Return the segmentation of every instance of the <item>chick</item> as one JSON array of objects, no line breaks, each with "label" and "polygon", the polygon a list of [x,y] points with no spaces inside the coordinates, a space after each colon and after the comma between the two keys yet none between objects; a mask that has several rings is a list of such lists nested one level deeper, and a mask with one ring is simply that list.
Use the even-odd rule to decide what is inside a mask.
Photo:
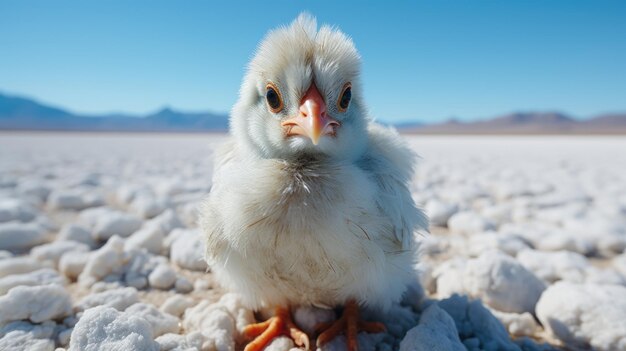
[{"label": "chick", "polygon": [[408,283],[414,281],[417,244],[414,233],[427,228],[427,220],[412,199],[409,189],[416,157],[395,131],[372,122],[367,113],[360,81],[360,57],[351,39],[336,28],[323,26],[318,30],[316,20],[303,13],[291,25],[270,31],[262,42],[250,64],[230,119],[231,138],[217,153],[212,190],[201,211],[201,225],[206,242],[206,258],[218,281],[225,287],[242,295],[244,303],[252,309],[275,308],[275,316],[264,322],[248,326],[243,333],[254,340],[246,346],[246,351],[262,350],[277,335],[290,335],[299,346],[309,347],[309,337],[291,320],[290,307],[305,305],[332,308],[343,306],[343,315],[335,322],[321,327],[325,330],[317,337],[317,346],[322,345],[341,333],[345,333],[349,350],[357,350],[357,331],[378,332],[385,330],[383,324],[359,320],[359,307],[384,310],[400,299]]}]

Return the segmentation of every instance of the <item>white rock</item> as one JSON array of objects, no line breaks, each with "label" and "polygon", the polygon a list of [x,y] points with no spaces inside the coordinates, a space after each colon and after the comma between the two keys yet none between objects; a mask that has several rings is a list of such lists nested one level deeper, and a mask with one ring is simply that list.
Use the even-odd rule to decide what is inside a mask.
[{"label": "white rock", "polygon": [[176,263],[179,267],[197,271],[206,271],[207,265],[204,259],[204,244],[201,239],[199,230],[189,230],[175,229],[172,233],[176,238],[172,244],[170,255],[172,262]]},{"label": "white rock", "polygon": [[45,267],[42,264],[42,263],[30,257],[27,256],[17,257],[6,258],[0,259],[0,278],[13,274],[19,274],[28,273]]},{"label": "white rock", "polygon": [[438,306],[449,314],[454,321],[461,339],[468,350],[502,351],[522,351],[516,344],[512,342],[504,326],[478,301],[469,301],[467,297],[455,295],[447,299],[437,302]]},{"label": "white rock", "polygon": [[172,288],[176,281],[176,272],[167,264],[159,264],[150,274],[148,278],[150,285],[155,288],[166,290]]},{"label": "white rock", "polygon": [[512,216],[513,208],[511,204],[498,204],[494,205],[490,205],[483,208],[480,211],[481,216],[482,216],[490,222],[497,226],[511,221]]},{"label": "white rock", "polygon": [[282,336],[275,338],[269,343],[264,350],[265,351],[288,351],[292,349],[295,345],[291,338],[285,336]]},{"label": "white rock", "polygon": [[143,318],[131,314],[119,312],[113,308],[104,306],[99,306],[86,311],[74,328],[71,337],[69,351],[89,351],[112,350],[128,350],[159,351],[159,344],[153,340],[150,324]]},{"label": "white rock", "polygon": [[93,229],[93,228],[101,217],[106,217],[111,213],[117,211],[109,207],[102,206],[98,207],[90,208],[80,211],[76,224],[84,227],[89,229]]},{"label": "white rock", "polygon": [[69,252],[60,257],[59,264],[59,271],[69,279],[73,281],[77,279],[84,269],[88,262],[91,256],[91,252]]},{"label": "white rock", "polygon": [[139,297],[136,289],[131,287],[125,287],[123,288],[119,288],[88,295],[83,298],[76,304],[75,309],[78,311],[83,311],[98,306],[102,305],[114,308],[119,311],[123,311],[135,303],[139,302]]},{"label": "white rock", "polygon": [[194,290],[194,286],[190,280],[183,276],[181,276],[176,279],[175,286],[175,288],[176,292],[181,293],[189,293],[193,291]]},{"label": "white rock", "polygon": [[577,284],[566,282],[559,282],[549,288],[545,291],[537,305],[537,316],[547,330],[566,344],[573,347],[587,348],[591,347],[596,350],[626,350],[626,287],[613,285]]},{"label": "white rock", "polygon": [[131,257],[129,263],[124,268],[124,280],[127,285],[135,287],[138,289],[142,289],[148,286],[148,278],[155,268],[161,264],[168,264],[166,257],[153,255],[144,250],[139,251],[135,250],[131,250],[126,253]]},{"label": "white rock", "polygon": [[49,268],[44,268],[38,270],[26,273],[10,275],[0,278],[0,295],[3,295],[13,288],[19,286],[35,286],[53,284],[62,286],[67,284],[67,280],[56,271]]},{"label": "white rock", "polygon": [[[620,255],[613,258],[612,262],[617,271],[619,271],[622,275],[626,277],[626,253],[624,253]],[[2,271],[0,268],[0,275]],[[0,263],[1,265],[1,260]]]},{"label": "white rock", "polygon": [[468,235],[482,232],[495,229],[495,225],[490,221],[478,214],[474,212],[468,211],[460,212],[453,215],[448,221],[448,227],[451,232],[461,234]]},{"label": "white rock", "polygon": [[458,206],[455,204],[448,204],[436,199],[431,199],[433,200],[428,201],[425,207],[425,211],[427,214],[431,225],[446,227],[450,217],[458,211]]},{"label": "white rock", "polygon": [[251,311],[242,306],[239,298],[233,294],[226,294],[217,302],[212,304],[205,300],[193,307],[189,308],[185,311],[182,326],[187,331],[201,331],[206,338],[206,342],[210,344],[214,349],[221,350],[233,350],[239,330],[239,332],[247,325],[254,322],[254,317]]},{"label": "white rock", "polygon": [[500,253],[487,252],[476,259],[468,261],[464,274],[464,284],[466,291],[473,297],[479,297],[486,304],[500,311],[519,313],[535,311],[535,305],[545,288],[542,281],[511,257]]},{"label": "white rock", "polygon": [[572,252],[566,251],[548,252],[544,252],[533,250],[523,250],[517,254],[517,260],[526,268],[535,273],[536,276],[545,281],[551,283],[560,280],[564,280],[572,282],[583,282],[585,279],[585,272],[590,266],[588,260],[582,255]]},{"label": "white rock", "polygon": [[173,230],[179,228],[185,228],[179,217],[177,216],[175,211],[171,209],[166,209],[164,212],[150,220],[145,223],[145,226],[156,226],[160,228],[164,234],[169,234]]},{"label": "white rock", "polygon": [[154,194],[150,187],[146,185],[128,184],[124,184],[119,187],[116,193],[116,199],[122,204],[128,205],[137,197],[143,194]]},{"label": "white rock", "polygon": [[585,255],[591,254],[596,248],[594,242],[585,236],[576,235],[566,231],[556,228],[547,233],[539,240],[535,240],[533,243],[536,249],[543,251],[570,251]]},{"label": "white rock", "polygon": [[466,351],[465,347],[461,342],[453,319],[443,310],[436,305],[438,304],[432,304],[421,315],[418,325],[409,331],[400,343],[400,351],[440,351]]},{"label": "white rock", "polygon": [[35,247],[31,251],[31,256],[42,262],[49,263],[56,268],[60,259],[65,253],[72,252],[87,252],[91,249],[87,245],[73,241],[56,241],[54,242],[48,243]]},{"label": "white rock", "polygon": [[69,295],[62,286],[54,285],[45,285],[43,286],[19,286],[12,289],[5,295],[0,297],[0,325],[6,324],[7,322],[28,319],[34,323],[38,323],[49,320],[62,318],[68,315],[72,312],[71,300]]},{"label": "white rock", "polygon": [[41,226],[35,223],[24,223],[13,221],[12,222],[0,223],[0,250],[19,251],[27,250],[46,241],[47,237],[45,232],[41,227]]},{"label": "white rock", "polygon": [[541,328],[531,313],[527,312],[520,314],[503,312],[495,310],[491,310],[493,315],[504,324],[510,334],[517,337],[524,336],[534,336],[540,332]]},{"label": "white rock", "polygon": [[510,234],[499,233],[491,231],[473,235],[468,238],[467,247],[468,245],[468,251],[471,256],[479,256],[485,252],[496,250],[504,252],[509,255],[516,256],[519,251],[530,248],[527,242],[518,236]]},{"label": "white rock", "polygon": [[194,300],[188,297],[178,294],[176,294],[166,299],[164,303],[160,307],[161,311],[165,312],[177,317],[181,317],[187,308],[191,307],[195,304]]},{"label": "white rock", "polygon": [[17,350],[40,351],[55,351],[55,346],[53,336],[55,327],[55,323],[50,321],[35,325],[22,321],[9,323],[0,329],[0,350]]},{"label": "white rock", "polygon": [[554,224],[561,226],[565,220],[575,218],[580,218],[584,216],[588,209],[588,205],[583,202],[574,202],[566,204],[560,206],[548,208],[544,208],[537,212],[535,216],[537,220],[546,222]]},{"label": "white rock", "polygon": [[612,256],[616,253],[622,253],[626,248],[626,220],[619,221],[609,218],[587,216],[587,217],[565,220],[563,224],[564,229],[570,231],[575,235],[583,236],[591,239],[596,245],[597,251],[606,255]]},{"label": "white rock", "polygon": [[99,194],[91,192],[90,189],[66,189],[64,190],[53,190],[48,197],[47,202],[49,207],[53,209],[66,210],[82,210],[91,207],[100,206],[105,203],[103,197]]},{"label": "white rock", "polygon": [[110,211],[110,212],[98,218],[93,229],[93,234],[97,240],[107,240],[114,235],[118,235],[122,237],[127,237],[140,228],[142,224],[142,220],[134,215],[118,211]]},{"label": "white rock", "polygon": [[90,255],[86,265],[80,274],[78,279],[80,284],[84,286],[89,287],[109,275],[119,275],[123,274],[125,266],[130,261],[130,255],[124,251],[124,240],[116,236],[114,236],[102,247]]},{"label": "white rock", "polygon": [[585,283],[603,284],[616,285],[626,285],[626,278],[619,273],[615,270],[611,268],[599,268],[591,266],[586,269],[585,274]]},{"label": "white rock", "polygon": [[217,304],[211,304],[207,301],[203,301],[194,307],[190,308],[185,311],[183,322],[183,328],[187,331],[202,331],[202,332],[214,349],[227,350],[234,350],[235,344],[236,332],[235,321],[228,311],[224,307]]},{"label": "white rock", "polygon": [[151,325],[153,336],[157,337],[166,333],[179,333],[179,319],[172,315],[166,313],[162,313],[153,306],[145,303],[136,303],[124,310],[126,313],[142,317]]},{"label": "white rock", "polygon": [[33,206],[25,202],[18,199],[6,198],[0,200],[0,222],[18,221],[23,222],[27,222],[33,220],[37,216],[38,212]]},{"label": "white rock", "polygon": [[21,196],[30,197],[36,198],[38,201],[45,202],[51,191],[51,188],[38,179],[33,181],[23,181],[17,186],[17,191]]},{"label": "white rock", "polygon": [[207,350],[214,350],[214,343],[207,341],[205,336],[199,331],[195,331],[184,335],[174,334],[170,333],[159,336],[156,340],[160,346],[160,351],[184,351]]},{"label": "white rock", "polygon": [[194,290],[197,291],[205,291],[210,289],[211,288],[211,284],[206,280],[202,279],[197,279],[194,283]]},{"label": "white rock", "polygon": [[144,218],[152,218],[162,213],[166,209],[168,208],[169,204],[166,198],[147,195],[142,195],[134,198],[130,206],[131,210],[136,214]]},{"label": "white rock", "polygon": [[145,248],[149,252],[156,254],[161,254],[163,247],[163,242],[165,235],[160,226],[154,225],[145,225],[126,239],[125,246],[126,250]]},{"label": "white rock", "polygon": [[217,303],[225,308],[231,315],[235,320],[235,324],[238,331],[240,332],[248,325],[254,322],[254,316],[251,310],[242,304],[242,301],[240,296],[234,293],[226,293],[220,297],[220,299]]},{"label": "white rock", "polygon": [[433,278],[435,282],[437,297],[442,298],[448,297],[456,293],[465,293],[464,277],[463,274],[468,260],[457,258],[442,262],[436,266],[432,273]]},{"label": "white rock", "polygon": [[82,226],[74,224],[69,224],[64,226],[63,226],[57,236],[57,241],[73,241],[85,244],[86,245],[91,248],[96,248],[96,243],[93,238],[91,232],[86,228]]}]

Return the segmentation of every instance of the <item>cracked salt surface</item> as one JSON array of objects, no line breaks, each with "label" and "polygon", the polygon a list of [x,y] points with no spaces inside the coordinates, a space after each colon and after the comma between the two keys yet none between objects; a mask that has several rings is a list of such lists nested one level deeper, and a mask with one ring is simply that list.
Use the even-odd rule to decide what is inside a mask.
[{"label": "cracked salt surface", "polygon": [[[5,134],[0,139],[0,350],[242,350],[241,329],[256,317],[236,296],[220,289],[202,258],[202,241],[195,222],[197,204],[209,192],[212,169],[211,150],[225,139],[219,135]],[[364,315],[386,322],[387,333],[359,335],[360,350],[541,350],[564,349],[626,350],[626,153],[626,139],[605,137],[441,137],[405,136],[423,158],[412,186],[413,197],[432,216],[432,235],[421,239],[421,258],[415,286],[386,314],[368,310]],[[336,318],[336,312],[303,306],[293,311],[295,322],[310,332],[316,323]],[[282,338],[275,340],[266,350],[293,350],[292,340]],[[338,337],[322,349],[345,350],[344,337]]]}]

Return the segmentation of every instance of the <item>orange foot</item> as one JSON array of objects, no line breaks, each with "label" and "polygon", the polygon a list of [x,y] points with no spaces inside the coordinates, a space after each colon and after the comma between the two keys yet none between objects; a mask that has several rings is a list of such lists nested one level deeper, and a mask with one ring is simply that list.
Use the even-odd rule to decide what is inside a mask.
[{"label": "orange foot", "polygon": [[292,320],[289,310],[285,308],[277,308],[274,316],[266,321],[249,325],[244,328],[243,333],[246,338],[255,338],[245,347],[244,351],[259,351],[265,348],[276,337],[284,335],[289,336],[293,339],[296,345],[300,346],[304,346],[306,350],[309,350],[309,339],[306,333],[299,329]]},{"label": "orange foot", "polygon": [[323,323],[317,326],[318,331],[324,331],[318,336],[316,344],[319,348],[340,334],[344,332],[346,336],[347,348],[350,351],[357,351],[358,349],[357,335],[359,331],[364,331],[370,333],[378,333],[386,331],[384,324],[377,322],[370,322],[359,320],[359,307],[355,300],[350,300],[346,303],[342,317],[333,322]]}]

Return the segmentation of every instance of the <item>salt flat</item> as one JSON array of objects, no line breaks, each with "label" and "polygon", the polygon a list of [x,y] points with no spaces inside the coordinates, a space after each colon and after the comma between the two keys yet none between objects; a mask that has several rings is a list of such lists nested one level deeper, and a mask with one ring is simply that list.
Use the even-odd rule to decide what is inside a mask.
[{"label": "salt flat", "polygon": [[[187,134],[0,133],[0,349],[54,350],[58,347],[73,350],[103,349],[148,350],[233,350],[241,348],[240,329],[255,317],[239,303],[238,296],[226,293],[216,286],[202,258],[202,243],[195,223],[197,203],[211,190],[212,150],[225,139],[225,135]],[[362,350],[523,350],[570,349],[626,350],[626,137],[481,136],[408,136],[404,136],[422,158],[411,190],[431,218],[431,234],[421,238],[421,258],[415,280],[424,288],[412,287],[402,302],[382,317],[389,332],[376,335],[359,335]],[[294,315],[303,327],[334,316],[334,312],[301,307]],[[268,349],[289,350],[294,346],[289,339],[277,339]],[[324,349],[341,350],[344,344],[340,337]]]}]

